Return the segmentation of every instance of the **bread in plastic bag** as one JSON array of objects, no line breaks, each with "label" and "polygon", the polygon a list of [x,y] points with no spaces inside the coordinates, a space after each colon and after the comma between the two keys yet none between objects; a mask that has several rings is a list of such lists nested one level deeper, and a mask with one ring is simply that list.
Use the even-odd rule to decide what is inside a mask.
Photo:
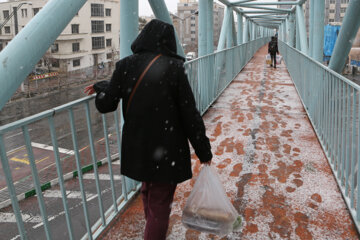
[{"label": "bread in plastic bag", "polygon": [[182,223],[188,228],[194,229],[203,232],[211,233],[216,235],[223,236],[228,234],[241,226],[241,218],[236,210],[228,198],[218,176],[211,166],[205,164],[202,168],[191,193],[186,202],[182,217]]}]

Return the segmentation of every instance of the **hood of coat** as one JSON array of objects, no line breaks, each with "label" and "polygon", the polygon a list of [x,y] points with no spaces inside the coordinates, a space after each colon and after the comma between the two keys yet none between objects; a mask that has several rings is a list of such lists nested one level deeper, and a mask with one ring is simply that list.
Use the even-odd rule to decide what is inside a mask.
[{"label": "hood of coat", "polygon": [[152,19],[148,24],[146,24],[144,28],[138,36],[131,45],[131,49],[134,53],[147,52],[162,53],[160,54],[171,56],[184,60],[184,58],[176,54],[177,50],[176,43],[174,27],[169,24],[156,19]]}]

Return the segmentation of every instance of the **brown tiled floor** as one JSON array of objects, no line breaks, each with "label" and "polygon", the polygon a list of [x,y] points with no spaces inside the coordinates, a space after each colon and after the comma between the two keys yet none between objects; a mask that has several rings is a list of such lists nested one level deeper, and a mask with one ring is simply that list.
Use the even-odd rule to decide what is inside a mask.
[{"label": "brown tiled floor", "polygon": [[[235,207],[244,218],[244,225],[240,231],[233,233],[222,239],[359,239],[358,235],[323,152],[300,101],[285,65],[281,63],[276,70],[266,65],[264,61],[267,49],[263,46],[204,116],[208,134],[210,138],[214,155],[213,164],[220,176],[228,195]],[[104,237],[104,239],[142,239],[145,224],[141,200],[138,196],[127,211],[122,215]],[[194,183],[194,179],[178,185],[175,197],[167,239],[181,240],[186,239],[219,239],[218,237],[186,229],[181,222],[182,209]],[[199,171],[200,165],[193,155],[193,169],[195,178]]]}]

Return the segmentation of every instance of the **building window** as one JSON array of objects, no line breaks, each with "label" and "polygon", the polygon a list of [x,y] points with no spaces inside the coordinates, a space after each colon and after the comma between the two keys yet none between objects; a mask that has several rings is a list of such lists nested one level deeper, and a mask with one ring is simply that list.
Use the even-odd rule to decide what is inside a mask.
[{"label": "building window", "polygon": [[194,20],[195,20],[195,16],[192,16],[191,19]]},{"label": "building window", "polygon": [[106,24],[106,32],[111,32],[111,24]]},{"label": "building window", "polygon": [[112,43],[112,39],[106,39],[106,47],[111,47]]},{"label": "building window", "polygon": [[79,24],[73,24],[71,25],[72,33],[73,34],[78,34],[79,32]]},{"label": "building window", "polygon": [[40,8],[33,8],[33,16],[34,16],[39,12]]},{"label": "building window", "polygon": [[341,8],[340,11],[341,13],[345,13],[346,12],[346,8]]},{"label": "building window", "polygon": [[191,27],[195,27],[195,24],[191,24]]},{"label": "building window", "polygon": [[59,68],[60,64],[59,63],[59,59],[52,59],[51,62],[51,66],[57,68]]},{"label": "building window", "polygon": [[335,13],[335,9],[330,9],[329,12],[331,13]]},{"label": "building window", "polygon": [[55,53],[59,51],[59,47],[57,43],[56,43],[52,45],[51,46],[51,53]]},{"label": "building window", "polygon": [[188,6],[187,2],[186,4],[185,2],[184,6]]},{"label": "building window", "polygon": [[104,5],[102,4],[91,4],[91,15],[92,17],[97,16],[103,17],[104,15]]},{"label": "building window", "polygon": [[341,4],[345,4],[349,3],[349,0],[341,0]]},{"label": "building window", "polygon": [[329,19],[329,22],[334,22],[334,19]]},{"label": "building window", "polygon": [[9,16],[9,10],[5,10],[4,9],[3,14],[4,19],[7,19]]},{"label": "building window", "polygon": [[195,38],[191,38],[191,41],[196,41],[196,39]]},{"label": "building window", "polygon": [[4,29],[4,33],[6,34],[10,34],[11,33],[10,26],[5,26]]},{"label": "building window", "polygon": [[330,4],[335,4],[335,0],[330,0]]},{"label": "building window", "polygon": [[91,21],[92,33],[103,33],[104,31],[104,21]]},{"label": "building window", "polygon": [[195,34],[196,32],[195,31],[191,31],[191,34]]},{"label": "building window", "polygon": [[111,9],[105,9],[106,15],[107,16],[111,16]]},{"label": "building window", "polygon": [[107,53],[106,57],[107,55],[107,59],[112,59],[112,53]]},{"label": "building window", "polygon": [[104,37],[92,37],[92,49],[101,49],[105,48],[105,43],[104,43],[105,41]]},{"label": "building window", "polygon": [[73,62],[73,67],[77,67],[80,66],[80,59],[74,59]]},{"label": "building window", "polygon": [[76,42],[77,43],[72,43],[72,51],[75,52],[79,52],[80,50],[80,43]]},{"label": "building window", "polygon": [[21,13],[23,18],[26,18],[27,16],[27,9],[21,9]]}]

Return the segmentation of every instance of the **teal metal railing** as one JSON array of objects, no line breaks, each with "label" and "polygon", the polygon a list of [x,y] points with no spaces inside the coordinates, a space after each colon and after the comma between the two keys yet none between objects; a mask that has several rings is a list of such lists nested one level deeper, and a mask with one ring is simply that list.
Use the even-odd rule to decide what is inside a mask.
[{"label": "teal metal railing", "polygon": [[229,84],[248,62],[253,56],[256,51],[270,40],[270,38],[265,37],[248,42],[240,45],[211,54],[207,55],[185,63],[185,67],[188,75],[189,81],[193,91],[198,109],[202,115]]},{"label": "teal metal railing", "polygon": [[[62,196],[62,201],[66,219],[69,239],[74,239],[74,231],[71,219],[71,214],[66,196],[65,181],[63,175],[64,161],[60,156],[57,132],[62,131],[58,123],[70,125],[72,143],[76,165],[76,176],[78,177],[82,200],[82,205],[84,213],[84,219],[87,231],[83,239],[92,239],[97,237],[108,225],[116,215],[129,201],[139,189],[139,183],[122,176],[122,194],[116,199],[116,192],[111,161],[120,158],[121,136],[119,116],[120,110],[114,112],[111,127],[108,126],[107,121],[112,114],[101,115],[93,108],[94,96],[89,96],[66,104],[0,127],[0,143],[1,161],[14,213],[16,217],[19,233],[22,239],[28,239],[28,235],[24,226],[20,211],[17,192],[15,188],[7,152],[6,143],[7,135],[17,129],[21,129],[24,138],[34,186],[42,218],[47,239],[52,239],[52,235],[48,220],[48,216],[42,192],[46,187],[42,186],[37,168],[32,145],[32,139],[29,133],[30,125],[46,120],[49,131],[54,154],[57,176]],[[269,38],[261,38],[235,47],[202,57],[185,64],[190,83],[194,93],[198,109],[203,114],[241,70],[259,48],[268,42]],[[82,173],[84,169],[82,165],[84,158],[80,153],[78,124],[76,120],[78,115],[85,116],[89,146],[91,155],[91,168],[94,172],[100,219],[91,227]],[[105,144],[106,160],[108,164],[111,179],[112,205],[108,210],[104,210],[99,181],[98,167],[100,159],[95,150],[95,143],[93,130],[94,126],[92,122],[94,118],[101,119]],[[109,139],[108,139],[110,128],[116,136],[117,153],[111,153]],[[79,110],[84,111],[79,114]],[[42,131],[46,131],[43,126]]]},{"label": "teal metal railing", "polygon": [[359,169],[360,155],[360,86],[297,50],[291,47],[283,42],[279,42],[279,48],[302,102],[305,109],[318,137],[346,203],[359,231],[360,228],[360,173]]}]

